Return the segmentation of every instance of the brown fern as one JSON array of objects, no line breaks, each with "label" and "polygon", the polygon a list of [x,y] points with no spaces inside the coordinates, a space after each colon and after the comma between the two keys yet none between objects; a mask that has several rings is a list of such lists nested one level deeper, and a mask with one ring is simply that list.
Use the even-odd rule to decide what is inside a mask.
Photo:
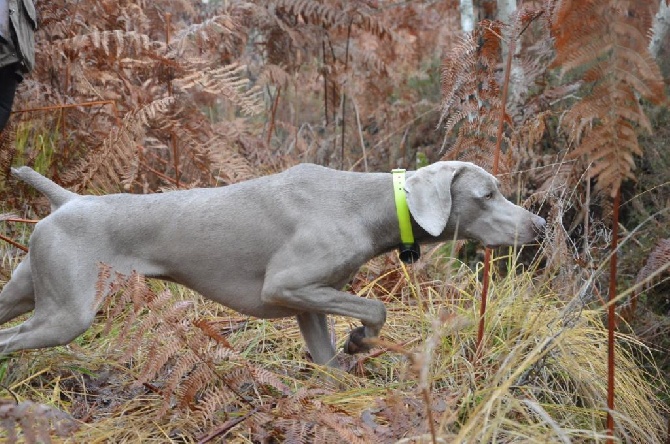
[{"label": "brown fern", "polygon": [[[199,23],[190,24],[179,31],[170,42],[168,57],[172,59],[178,59],[186,55],[199,53],[204,47],[208,52],[218,52],[225,63],[229,63],[236,59],[243,50],[248,38],[243,22],[248,20],[249,11],[242,8],[237,8],[233,6]],[[201,63],[206,63],[205,59],[200,59]]]},{"label": "brown fern", "polygon": [[124,119],[121,127],[115,130],[109,138],[105,140],[101,147],[91,152],[77,167],[71,169],[63,175],[64,183],[76,189],[85,189],[91,186],[105,190],[114,190],[120,182],[128,189],[137,174],[139,164],[137,149],[141,140],[145,137],[146,123],[158,113],[163,112],[174,102],[174,97],[168,97],[152,103],[135,113],[128,114]]},{"label": "brown fern", "polygon": [[639,272],[636,278],[636,284],[644,284],[647,288],[654,283],[649,280],[652,276],[663,268],[667,268],[670,263],[670,239],[661,239],[649,255],[645,265]]},{"label": "brown fern", "polygon": [[29,444],[46,443],[51,443],[53,435],[63,439],[69,437],[79,428],[79,424],[69,415],[53,407],[29,401],[17,402],[5,399],[0,401],[0,426],[6,433],[3,442],[11,444],[20,442]]},{"label": "brown fern", "polygon": [[[301,89],[300,81],[313,74],[310,60],[325,47],[327,53],[323,67],[331,122],[348,108],[340,105],[345,89],[354,84],[349,79],[356,68],[368,84],[360,89],[377,92],[394,88],[388,63],[394,56],[394,50],[405,45],[396,35],[385,9],[372,2],[289,0],[266,2],[230,2],[211,6],[186,2],[160,2],[160,6],[148,7],[134,3],[119,5],[109,0],[97,0],[73,7],[63,0],[40,5],[41,25],[37,40],[38,63],[18,98],[27,108],[98,101],[113,103],[119,115],[110,108],[73,108],[59,114],[44,110],[49,125],[41,132],[61,132],[47,171],[58,182],[79,190],[148,192],[173,187],[211,186],[257,176],[249,171],[263,159],[275,168],[295,163],[297,158],[272,151],[272,128],[295,124],[274,117],[282,114],[282,103],[266,101],[276,87]],[[254,134],[267,106],[272,106],[272,124],[264,138]],[[28,149],[22,162],[31,165],[38,153]],[[177,104],[159,107],[173,95]],[[281,101],[295,93],[282,90]],[[248,50],[258,50],[259,58],[250,55]],[[152,109],[159,111],[151,116],[142,116]],[[353,119],[344,116],[343,128]],[[239,118],[238,114],[257,117],[253,119]],[[239,139],[227,137],[235,133],[243,135]],[[363,45],[349,44],[357,38]]]},{"label": "brown fern", "polygon": [[592,0],[581,2],[557,2],[552,10],[551,31],[555,39],[556,55],[553,65],[559,67],[564,77],[578,69],[584,72],[579,76],[583,82],[582,90],[583,98],[575,103],[563,118],[562,125],[570,135],[570,139],[575,147],[570,157],[582,160],[584,167],[588,167],[588,177],[598,177],[598,189],[609,191],[613,196],[623,180],[636,178],[634,157],[642,154],[637,137],[638,128],[651,132],[651,126],[638,98],[659,104],[664,100],[663,80],[658,67],[648,52],[646,34],[651,24],[652,2],[635,3],[635,10],[630,10],[634,6],[612,1],[605,2]]},{"label": "brown fern", "polygon": [[[444,58],[442,73],[442,99],[440,124],[445,128],[444,150],[446,158],[472,161],[492,171],[499,123],[503,118],[503,151],[498,168],[505,185],[509,184],[510,173],[519,169],[519,163],[536,157],[533,151],[545,132],[545,120],[549,113],[542,108],[530,113],[527,102],[538,98],[528,92],[546,71],[546,60],[550,52],[547,48],[545,34],[540,31],[538,44],[515,59],[513,69],[523,73],[523,78],[513,80],[514,86],[508,95],[505,115],[501,117],[502,93],[501,89],[502,79],[500,75],[501,57],[504,42],[521,41],[525,31],[545,12],[524,6],[514,14],[509,25],[504,25],[498,21],[484,20],[478,24],[473,33],[465,36]],[[538,29],[542,30],[544,25],[541,21]]]},{"label": "brown fern", "polygon": [[[259,387],[268,387],[284,395],[288,395],[290,391],[277,375],[252,365],[235,352],[225,337],[204,320],[193,319],[191,302],[175,301],[170,291],[163,291],[157,294],[150,290],[140,275],[133,274],[129,276],[118,276],[108,287],[116,292],[116,296],[107,300],[108,324],[123,319],[123,328],[113,349],[121,362],[126,362],[141,353],[144,364],[138,370],[135,386],[143,386],[157,379],[161,380],[163,403],[156,415],[163,416],[175,403],[182,408],[195,410],[203,422],[207,421],[232,403],[238,403],[242,407],[249,403],[242,394],[250,382]],[[109,272],[104,267],[100,279],[106,282],[109,278]],[[228,366],[228,371],[220,373],[218,366]]]},{"label": "brown fern", "polygon": [[254,115],[260,113],[263,109],[262,97],[260,97],[260,90],[256,87],[248,88],[249,80],[243,76],[246,67],[242,65],[234,64],[202,72],[196,72],[175,81],[175,85],[186,91],[196,89],[201,92],[220,98],[224,98],[236,105],[247,115]]},{"label": "brown fern", "polygon": [[171,2],[158,8],[144,8],[135,4],[119,5],[107,0],[97,0],[73,8],[63,1],[52,2],[41,11],[42,25],[36,40],[39,62],[19,98],[27,108],[67,102],[72,103],[103,99],[114,104],[124,118],[122,125],[110,108],[83,109],[75,108],[62,113],[52,125],[62,125],[64,138],[59,140],[50,170],[52,177],[70,187],[81,190],[89,188],[145,192],[165,186],[210,186],[215,184],[229,152],[231,158],[239,154],[234,140],[215,140],[211,147],[206,144],[214,138],[213,122],[202,110],[224,97],[246,114],[258,114],[264,107],[259,88],[248,85],[241,64],[219,63],[227,58],[231,63],[241,54],[247,39],[248,8],[236,3],[196,23],[191,20],[201,18],[203,10],[187,2]]},{"label": "brown fern", "polygon": [[668,269],[670,266],[670,239],[661,239],[656,245],[649,255],[646,264],[641,268],[636,277],[636,285],[641,286],[641,290],[635,292],[628,303],[622,309],[622,313],[627,320],[632,320],[636,313],[639,296],[643,291],[650,288],[654,285],[663,277],[668,275]]},{"label": "brown fern", "polygon": [[[176,302],[166,290],[157,295],[147,288],[137,274],[126,277],[118,276],[110,286],[116,289],[120,299],[110,298],[107,304],[124,306],[125,310],[140,313],[136,317],[117,310],[108,311],[118,321],[135,324],[132,328],[123,327],[126,334],[118,336],[118,340],[111,348],[121,362],[144,362],[138,369],[135,385],[159,387],[164,402],[156,415],[162,416],[175,407],[191,411],[200,427],[228,418],[228,412],[235,412],[236,416],[246,411],[244,419],[252,437],[293,441],[301,437],[307,442],[368,442],[374,438],[373,431],[361,421],[318,399],[328,392],[304,390],[294,394],[280,375],[252,363],[238,354],[224,335],[209,322],[193,317],[190,303]],[[254,405],[253,399],[271,397],[273,403]],[[110,273],[104,269],[101,275],[106,281]],[[135,298],[144,298],[140,304],[132,302]],[[224,422],[222,431],[225,432],[228,423]],[[275,408],[269,409],[270,404],[276,404]]]},{"label": "brown fern", "polygon": [[[444,126],[446,135],[455,134],[455,141],[447,146],[443,145],[446,158],[472,161],[492,171],[493,154],[495,150],[497,130],[501,109],[501,93],[500,84],[496,76],[496,70],[500,61],[501,41],[501,23],[494,21],[484,21],[478,25],[474,33],[466,35],[445,57],[442,72],[442,108],[440,124]],[[504,157],[499,169],[502,174],[508,173],[511,167]],[[505,120],[509,125],[510,117],[506,114]]]}]

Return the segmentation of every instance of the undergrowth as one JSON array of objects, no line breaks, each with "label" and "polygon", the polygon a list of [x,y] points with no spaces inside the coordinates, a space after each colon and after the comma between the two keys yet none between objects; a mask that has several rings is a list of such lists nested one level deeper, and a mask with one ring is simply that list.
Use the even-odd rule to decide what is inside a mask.
[{"label": "undergrowth", "polygon": [[[113,296],[100,306],[99,322],[72,345],[51,350],[29,351],[4,358],[1,384],[21,402],[31,402],[42,409],[60,411],[51,419],[54,437],[65,414],[69,425],[68,439],[74,442],[196,442],[224,436],[227,442],[430,442],[433,431],[439,442],[605,442],[606,340],[602,305],[588,302],[589,287],[575,294],[572,287],[558,286],[555,275],[524,269],[504,250],[496,258],[509,272],[493,275],[485,338],[480,350],[475,350],[478,297],[481,290],[476,271],[455,260],[429,279],[425,271],[431,263],[409,270],[389,256],[377,259],[364,269],[355,289],[360,296],[383,299],[390,313],[377,346],[368,355],[341,358],[349,373],[311,366],[294,320],[263,321],[244,317],[178,286],[134,276],[112,278]],[[665,429],[663,414],[669,412],[657,396],[665,388],[647,348],[634,337],[622,333],[617,336],[617,434],[633,442],[661,442]],[[6,413],[3,427],[10,432],[44,429],[13,409]],[[340,343],[352,326],[349,319],[335,318],[334,331]]]}]

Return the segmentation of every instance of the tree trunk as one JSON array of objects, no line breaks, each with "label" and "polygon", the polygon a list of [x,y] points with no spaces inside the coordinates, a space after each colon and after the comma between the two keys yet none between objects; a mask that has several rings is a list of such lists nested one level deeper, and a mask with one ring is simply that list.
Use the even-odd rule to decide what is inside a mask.
[{"label": "tree trunk", "polygon": [[510,24],[510,17],[516,9],[516,0],[497,0],[498,18],[501,21],[506,24]]},{"label": "tree trunk", "polygon": [[[506,40],[502,44],[502,58],[503,66],[506,66],[510,40],[516,38],[515,32],[514,19],[512,16],[517,9],[516,0],[497,0],[498,20],[508,26],[503,35]],[[523,88],[525,73],[520,63],[513,57],[511,67],[508,101],[508,109],[514,111],[522,101],[521,96]],[[520,54],[521,49],[520,40],[515,43],[514,55]]]},{"label": "tree trunk", "polygon": [[495,20],[497,15],[497,11],[496,0],[480,0],[475,6],[478,11],[478,20],[480,21],[485,19],[488,20]]},{"label": "tree trunk", "polygon": [[666,2],[666,0],[660,0],[660,6],[658,11],[654,18],[651,30],[652,36],[649,45],[649,51],[654,58],[657,58],[662,44],[670,28],[670,7]]},{"label": "tree trunk", "polygon": [[[497,0],[498,20],[511,27],[512,29],[512,24],[511,15],[515,12],[516,8],[516,0]],[[503,64],[505,60],[507,55],[508,42],[503,42]],[[512,33],[506,33],[505,36],[507,39],[513,37]],[[519,49],[517,44],[517,54]]]},{"label": "tree trunk", "polygon": [[474,27],[475,20],[473,0],[460,0],[461,25],[463,33],[468,33],[473,31]]}]

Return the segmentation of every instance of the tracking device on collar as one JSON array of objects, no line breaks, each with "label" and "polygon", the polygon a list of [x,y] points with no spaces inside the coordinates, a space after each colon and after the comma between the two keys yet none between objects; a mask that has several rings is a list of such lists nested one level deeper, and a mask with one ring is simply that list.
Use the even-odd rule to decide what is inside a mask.
[{"label": "tracking device on collar", "polygon": [[415,242],[412,229],[410,214],[406,198],[405,183],[406,169],[392,169],[395,203],[401,238],[401,243],[399,246],[399,256],[402,262],[410,264],[416,262],[420,256],[420,249],[419,244]]},{"label": "tracking device on collar", "polygon": [[420,248],[419,244],[415,242],[416,243],[410,244],[401,244],[398,251],[401,261],[408,264],[413,264],[419,259],[420,255]]}]

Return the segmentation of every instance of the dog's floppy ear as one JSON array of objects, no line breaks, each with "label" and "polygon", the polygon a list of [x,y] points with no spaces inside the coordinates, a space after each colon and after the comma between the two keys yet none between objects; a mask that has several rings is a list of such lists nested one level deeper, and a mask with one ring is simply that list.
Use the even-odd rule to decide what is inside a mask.
[{"label": "dog's floppy ear", "polygon": [[406,180],[405,188],[409,209],[416,222],[429,234],[436,237],[440,235],[446,226],[451,210],[451,185],[454,177],[458,171],[457,167],[446,162],[438,162],[429,166],[419,169]]}]

